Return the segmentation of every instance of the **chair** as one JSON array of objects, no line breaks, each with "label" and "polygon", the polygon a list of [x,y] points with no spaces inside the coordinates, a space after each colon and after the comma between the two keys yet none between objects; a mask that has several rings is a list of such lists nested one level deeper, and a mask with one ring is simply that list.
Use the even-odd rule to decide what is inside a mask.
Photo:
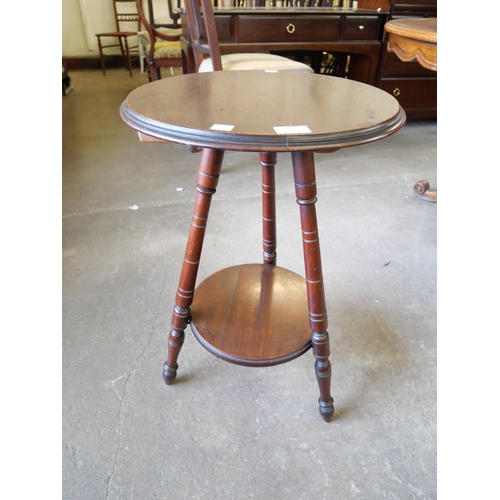
[{"label": "chair", "polygon": [[[269,70],[314,72],[310,66],[283,56],[265,53],[250,53],[228,54],[221,55],[212,4],[210,0],[184,0],[190,38],[197,72],[205,72],[225,70]],[[204,11],[202,16],[201,7]]]},{"label": "chair", "polygon": [[147,0],[148,8],[148,14],[149,20],[145,15],[143,7],[143,0],[135,0],[140,20],[146,31],[140,34],[141,39],[141,43],[145,50],[146,62],[150,81],[155,81],[161,79],[161,68],[167,68],[182,67],[182,54],[180,38],[182,31],[179,21],[180,17],[180,4],[181,0],[175,0],[177,8],[173,9],[172,0],[167,0],[169,14],[171,22],[164,24],[155,22],[152,0]]},{"label": "chair", "polygon": [[[125,4],[132,4],[135,0],[113,0],[113,4],[115,16],[115,20],[117,31],[100,33],[96,34],[98,43],[100,59],[103,75],[105,75],[105,58],[104,49],[116,47],[119,47],[127,69],[128,69],[131,77],[133,76],[132,72],[131,51],[135,51],[138,46],[129,47],[128,41],[129,37],[136,36],[138,31],[140,31],[140,20],[136,11],[132,12]],[[126,23],[137,23],[137,29],[134,31],[126,31],[122,30],[122,25]],[[109,38],[113,39],[111,44],[105,45],[102,44],[101,38]],[[118,43],[115,42],[117,38]]]}]

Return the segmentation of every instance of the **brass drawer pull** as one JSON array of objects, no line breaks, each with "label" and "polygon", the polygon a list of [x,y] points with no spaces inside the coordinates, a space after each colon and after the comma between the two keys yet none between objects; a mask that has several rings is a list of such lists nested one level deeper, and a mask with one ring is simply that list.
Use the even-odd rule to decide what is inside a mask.
[{"label": "brass drawer pull", "polygon": [[293,34],[294,33],[296,28],[295,27],[291,22],[286,28],[286,29],[289,34]]},{"label": "brass drawer pull", "polygon": [[364,30],[365,26],[364,28],[364,25],[359,25],[359,30]]},{"label": "brass drawer pull", "polygon": [[400,89],[399,88],[395,88],[393,91],[393,95],[396,97],[398,97],[401,93]]}]

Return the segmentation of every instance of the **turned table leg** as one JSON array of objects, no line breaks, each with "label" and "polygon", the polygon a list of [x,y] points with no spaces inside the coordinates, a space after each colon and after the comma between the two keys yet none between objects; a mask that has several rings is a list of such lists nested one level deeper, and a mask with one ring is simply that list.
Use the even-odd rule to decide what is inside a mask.
[{"label": "turned table leg", "polygon": [[328,422],[332,420],[334,412],[334,402],[330,394],[331,376],[331,365],[329,359],[330,352],[327,328],[328,324],[322,272],[320,249],[315,204],[317,200],[316,179],[313,153],[307,152],[292,152],[292,160],[296,195],[300,210],[307,291],[309,315],[309,321],[312,332],[311,338],[314,355],[316,359],[315,370],[320,392],[319,405],[319,411],[324,420]]},{"label": "turned table leg", "polygon": [[262,202],[263,224],[263,259],[265,264],[276,265],[276,260],[277,256],[276,251],[276,211],[275,188],[275,166],[277,159],[277,153],[260,153],[260,162],[262,166]]},{"label": "turned table leg", "polygon": [[192,303],[201,253],[210,206],[212,196],[215,192],[217,186],[224,154],[224,150],[208,149],[203,149],[201,157],[196,189],[197,195],[183,263],[177,291],[172,319],[172,328],[169,335],[167,360],[164,366],[163,377],[167,385],[172,384],[176,376],[177,368],[177,359],[184,340],[184,331],[190,319],[190,307]]}]

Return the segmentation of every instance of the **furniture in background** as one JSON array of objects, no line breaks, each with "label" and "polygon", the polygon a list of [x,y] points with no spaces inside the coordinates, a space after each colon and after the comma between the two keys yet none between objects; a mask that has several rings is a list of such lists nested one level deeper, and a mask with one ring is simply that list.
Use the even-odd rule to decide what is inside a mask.
[{"label": "furniture in background", "polygon": [[[420,65],[417,61],[409,62],[404,62],[395,54],[387,50],[388,33],[384,30],[382,47],[377,77],[376,85],[391,94],[398,100],[405,110],[409,119],[437,118],[437,72]],[[396,20],[402,20],[410,18],[437,18],[437,0],[392,0],[387,21]]]},{"label": "furniture in background", "polygon": [[[138,13],[135,10],[131,11],[130,6],[134,6],[135,0],[113,0],[116,27],[116,31],[100,33],[96,34],[102,71],[105,76],[105,57],[106,59],[105,49],[114,48],[119,47],[126,66],[132,78],[132,71],[131,52],[135,52],[138,46],[129,46],[128,40],[132,37],[135,37],[140,30],[140,22]],[[123,25],[129,25],[136,22],[136,27],[135,31],[126,31],[122,29]],[[108,45],[103,45],[101,38],[110,39]]]},{"label": "furniture in background", "polygon": [[[311,51],[349,54],[349,63],[348,78],[374,85],[381,46],[381,39],[387,11],[361,7],[364,3],[360,0],[358,8],[310,7],[236,7],[223,4],[214,9],[215,22],[221,55],[248,52],[286,52]],[[187,20],[184,15],[182,20],[183,34],[181,38],[182,48],[187,65],[186,72],[191,73],[197,71],[190,40]],[[377,0],[364,0],[366,5]],[[388,0],[379,0],[379,4],[385,4]]]},{"label": "furniture in background", "polygon": [[[141,47],[145,54],[146,64],[150,81],[161,79],[161,68],[170,68],[171,74],[174,67],[183,67],[180,39],[182,31],[179,20],[180,18],[180,6],[181,0],[166,0],[171,21],[164,23],[156,23],[153,7],[153,0],[147,0],[148,12],[148,16],[144,15],[143,0],[135,0],[140,20],[146,31],[139,34]],[[176,2],[175,8],[171,3]]]},{"label": "furniture in background", "polygon": [[66,65],[64,61],[62,61],[62,91],[63,95],[67,95],[73,90],[73,86],[71,82],[71,79],[68,73]]},{"label": "furniture in background", "polygon": [[221,55],[215,18],[212,4],[212,0],[185,0],[185,5],[188,28],[195,69],[198,73],[225,70],[268,70],[313,72],[312,68],[307,65],[282,56],[266,53],[236,53]]},{"label": "furniture in background", "polygon": [[[402,19],[389,21],[385,26],[385,30],[388,34],[387,50],[396,54],[399,59],[404,62],[416,61],[423,67],[435,72],[437,71],[437,18],[406,18]],[[422,180],[414,184],[414,191],[417,196],[427,201],[433,202],[437,202],[437,190],[431,190],[428,181]]]},{"label": "furniture in background", "polygon": [[[345,79],[306,72],[277,71],[214,71],[189,74],[146,84],[131,92],[120,108],[120,116],[129,126],[138,131],[142,140],[167,141],[203,148],[197,180],[195,206],[175,301],[168,343],[168,354],[163,373],[165,384],[172,385],[177,373],[177,362],[188,323],[199,342],[212,354],[226,361],[244,366],[263,367],[289,362],[312,348],[315,359],[315,371],[320,393],[319,412],[326,422],[333,418],[334,404],[331,394],[331,370],[328,325],[315,203],[317,199],[314,152],[332,152],[342,148],[368,143],[389,136],[401,128],[405,121],[405,113],[395,98],[375,87]],[[195,287],[212,195],[216,192],[225,150],[258,152],[262,169],[263,263],[238,265],[217,271]],[[296,196],[301,222],[305,277],[277,265],[275,178],[274,169],[278,152],[291,153]]]}]

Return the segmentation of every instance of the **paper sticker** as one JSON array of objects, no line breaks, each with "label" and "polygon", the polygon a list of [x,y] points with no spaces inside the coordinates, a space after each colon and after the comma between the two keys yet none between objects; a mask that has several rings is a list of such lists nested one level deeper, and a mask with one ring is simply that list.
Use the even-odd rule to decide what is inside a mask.
[{"label": "paper sticker", "polygon": [[210,130],[227,131],[232,131],[232,130],[234,127],[234,125],[215,124],[210,127]]},{"label": "paper sticker", "polygon": [[266,73],[278,73],[278,70],[265,70]]},{"label": "paper sticker", "polygon": [[298,126],[278,126],[274,127],[275,132],[278,134],[289,134],[308,133],[312,133],[312,131],[305,125],[302,125]]}]

